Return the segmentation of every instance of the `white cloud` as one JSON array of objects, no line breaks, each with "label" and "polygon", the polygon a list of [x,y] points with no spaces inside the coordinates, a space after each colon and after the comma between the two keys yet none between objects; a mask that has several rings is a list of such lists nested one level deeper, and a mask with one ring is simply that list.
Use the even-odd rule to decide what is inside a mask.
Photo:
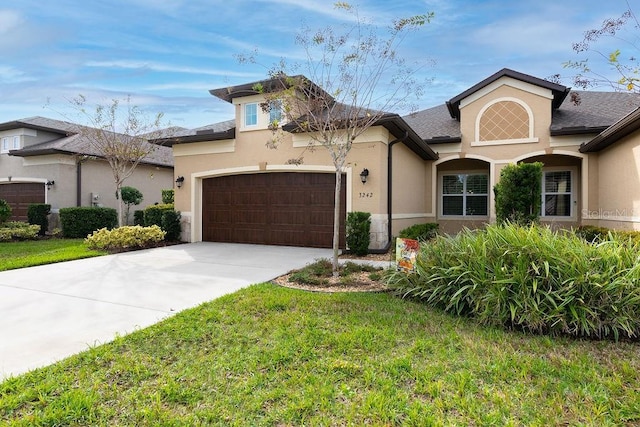
[{"label": "white cloud", "polygon": [[10,35],[12,31],[19,27],[23,20],[22,16],[17,12],[12,10],[4,9],[0,9],[0,36],[5,35]]}]

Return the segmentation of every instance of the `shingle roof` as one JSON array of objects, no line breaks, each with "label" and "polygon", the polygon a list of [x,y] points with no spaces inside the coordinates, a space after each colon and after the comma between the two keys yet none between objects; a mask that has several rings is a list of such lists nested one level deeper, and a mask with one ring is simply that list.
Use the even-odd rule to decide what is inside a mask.
[{"label": "shingle roof", "polygon": [[[619,120],[640,105],[640,95],[631,93],[611,92],[573,91],[566,98],[560,107],[552,112],[552,121],[550,129],[552,135],[565,135],[591,133],[599,133]],[[404,117],[407,122],[417,133],[422,138],[430,144],[442,142],[459,142],[461,136],[460,122],[450,117],[446,104],[414,113]],[[581,101],[577,105],[572,101],[575,93]]]},{"label": "shingle roof", "polygon": [[446,105],[439,106],[413,113],[404,117],[405,121],[415,130],[417,134],[430,144],[441,142],[459,142],[461,137],[460,122],[452,118]]},{"label": "shingle roof", "polygon": [[[24,119],[0,124],[0,130],[14,129],[19,127],[23,127],[47,131],[59,134],[60,138],[28,146],[18,150],[11,150],[9,154],[21,157],[25,157],[57,153],[86,155],[91,156],[101,157],[99,151],[94,148],[87,140],[77,133],[79,126],[73,123],[40,117],[32,117]],[[150,152],[141,163],[167,167],[172,167],[174,163],[171,148],[164,146],[154,146],[154,150]]]},{"label": "shingle roof", "polygon": [[176,144],[196,142],[222,140],[235,138],[236,123],[234,119],[216,123],[192,129],[186,129],[175,133],[169,137],[150,140],[151,143],[170,147]]},{"label": "shingle roof", "polygon": [[631,112],[590,141],[581,145],[580,152],[596,152],[608,147],[623,138],[639,130],[640,128],[640,108],[637,108]]}]

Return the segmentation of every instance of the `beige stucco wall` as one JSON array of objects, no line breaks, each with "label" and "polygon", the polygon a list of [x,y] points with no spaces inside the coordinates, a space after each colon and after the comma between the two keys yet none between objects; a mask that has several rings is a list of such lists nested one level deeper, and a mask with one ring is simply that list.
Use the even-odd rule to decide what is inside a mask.
[{"label": "beige stucco wall", "polygon": [[[493,83],[464,99],[460,104],[462,141],[457,144],[447,144],[440,147],[432,147],[441,154],[433,174],[434,201],[439,207],[441,195],[438,188],[439,174],[449,170],[461,171],[477,169],[483,165],[489,173],[489,217],[470,217],[463,219],[447,219],[436,209],[440,229],[446,232],[455,233],[464,227],[475,228],[495,221],[495,199],[492,188],[499,180],[501,170],[506,164],[522,162],[539,161],[544,162],[546,170],[568,167],[574,170],[575,196],[572,217],[545,221],[554,225],[565,227],[576,226],[580,221],[581,213],[588,208],[594,190],[590,187],[597,179],[597,161],[590,162],[590,156],[579,152],[580,143],[589,141],[594,135],[555,137],[550,136],[552,92],[546,89],[505,77]],[[498,101],[514,101],[529,113],[532,126],[532,136],[518,140],[496,141],[478,141],[478,118],[488,107]],[[462,160],[480,162],[466,166]],[[593,162],[594,171],[589,170]]]},{"label": "beige stucco wall", "polygon": [[640,180],[640,132],[635,132],[596,154],[597,162],[597,184],[596,203],[590,204],[589,210],[584,213],[585,223],[609,228],[633,230],[640,230],[640,188],[637,184]]},{"label": "beige stucco wall", "polygon": [[[266,143],[273,136],[270,131],[263,129],[242,131],[239,126],[234,140],[179,144],[173,146],[175,165],[175,176],[185,176],[185,182],[182,188],[176,191],[176,207],[183,212],[183,230],[188,231],[183,234],[183,238],[193,241],[201,240],[201,184],[203,179],[215,176],[248,173],[268,173],[287,171],[334,173],[333,162],[326,148],[313,143],[309,135],[293,135],[285,132],[277,149],[267,148]],[[372,214],[372,248],[379,248],[387,244],[387,166],[388,144],[393,138],[384,127],[378,126],[369,129],[355,141],[350,151],[343,171],[346,175],[347,199],[347,211],[364,211]],[[402,213],[424,214],[425,200],[430,191],[425,190],[427,180],[424,163],[418,156],[401,144],[393,146],[398,159],[398,178],[407,182],[406,176],[419,176],[419,201],[404,191],[398,191],[396,205]],[[360,172],[366,168],[370,172],[367,181],[364,185],[360,179]],[[288,165],[287,160],[303,157],[303,163],[299,165]],[[404,206],[408,202],[412,206]]]}]

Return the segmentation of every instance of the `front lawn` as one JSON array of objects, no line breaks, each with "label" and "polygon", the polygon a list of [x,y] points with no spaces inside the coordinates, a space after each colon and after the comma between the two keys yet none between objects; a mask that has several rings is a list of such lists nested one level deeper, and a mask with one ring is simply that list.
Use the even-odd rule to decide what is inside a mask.
[{"label": "front lawn", "polygon": [[12,242],[0,242],[0,271],[54,263],[59,262],[104,255],[108,252],[88,249],[83,239],[46,239],[44,240],[32,240]]},{"label": "front lawn", "polygon": [[529,335],[476,324],[385,293],[315,293],[260,284],[181,313],[161,323],[37,371],[0,383],[0,424],[21,426],[42,425],[269,425],[399,425],[418,426],[441,425],[634,425],[640,422],[640,346],[636,343],[582,340]]}]

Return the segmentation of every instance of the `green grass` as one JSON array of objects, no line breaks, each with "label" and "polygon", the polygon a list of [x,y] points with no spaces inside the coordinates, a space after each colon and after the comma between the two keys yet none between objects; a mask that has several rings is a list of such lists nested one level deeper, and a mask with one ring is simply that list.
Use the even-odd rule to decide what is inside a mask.
[{"label": "green grass", "polygon": [[83,239],[49,239],[47,240],[19,241],[15,242],[0,242],[0,271],[15,269],[91,257],[104,255],[108,252],[88,249]]},{"label": "green grass", "polygon": [[47,367],[0,383],[0,424],[20,426],[45,425],[150,426],[160,425],[183,426],[201,425],[242,426],[343,425],[425,426],[436,425],[636,425],[640,420],[640,347],[633,343],[598,342],[527,335],[473,323],[388,294],[319,294],[260,284],[181,313],[158,324]]}]

